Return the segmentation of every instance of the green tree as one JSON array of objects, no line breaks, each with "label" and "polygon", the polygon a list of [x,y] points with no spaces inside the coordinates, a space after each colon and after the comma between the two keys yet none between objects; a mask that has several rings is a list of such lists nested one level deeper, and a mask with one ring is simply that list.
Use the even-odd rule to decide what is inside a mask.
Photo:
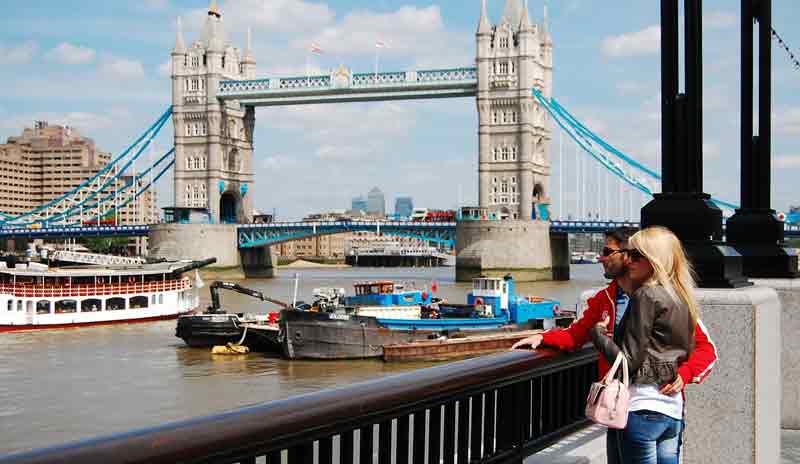
[{"label": "green tree", "polygon": [[120,254],[126,251],[129,241],[127,238],[109,237],[91,237],[82,239],[82,243],[92,252],[106,254]]}]

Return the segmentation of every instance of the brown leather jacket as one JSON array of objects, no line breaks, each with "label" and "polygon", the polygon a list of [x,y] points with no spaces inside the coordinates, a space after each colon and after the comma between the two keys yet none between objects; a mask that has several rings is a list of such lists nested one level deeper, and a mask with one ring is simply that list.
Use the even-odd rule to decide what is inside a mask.
[{"label": "brown leather jacket", "polygon": [[632,375],[631,381],[635,384],[652,384],[661,385],[674,381],[678,374],[677,369],[694,349],[694,323],[691,318],[688,307],[684,303],[676,304],[663,287],[658,285],[640,287],[635,291],[622,320],[619,330],[615,331],[614,339],[608,337],[601,326],[595,326],[591,334],[594,344],[610,363],[615,360],[620,349],[628,359],[629,370]]}]

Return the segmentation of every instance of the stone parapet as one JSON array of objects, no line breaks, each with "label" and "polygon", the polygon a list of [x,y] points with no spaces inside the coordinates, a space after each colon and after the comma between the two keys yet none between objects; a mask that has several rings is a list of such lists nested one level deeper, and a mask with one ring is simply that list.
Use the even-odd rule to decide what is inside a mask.
[{"label": "stone parapet", "polygon": [[781,424],[784,429],[800,430],[800,279],[750,279],[757,285],[774,289],[777,293],[781,303],[781,330],[782,342],[781,357],[782,387]]},{"label": "stone parapet", "polygon": [[771,288],[757,286],[730,290],[702,289],[697,291],[702,320],[707,327],[718,351],[718,360],[712,373],[702,385],[689,385],[686,390],[686,428],[684,438],[684,463],[721,463],[778,463],[780,458],[781,343],[780,316],[781,306],[777,293]]},{"label": "stone parapet", "polygon": [[456,281],[468,281],[480,275],[501,277],[510,273],[518,282],[544,280],[552,279],[549,223],[545,221],[462,221],[456,224]]},{"label": "stone parapet", "polygon": [[149,234],[150,244],[149,256],[171,259],[202,259],[210,257],[218,258],[215,267],[225,267],[240,266],[241,262],[237,246],[236,224],[186,224],[168,223],[151,225]]}]

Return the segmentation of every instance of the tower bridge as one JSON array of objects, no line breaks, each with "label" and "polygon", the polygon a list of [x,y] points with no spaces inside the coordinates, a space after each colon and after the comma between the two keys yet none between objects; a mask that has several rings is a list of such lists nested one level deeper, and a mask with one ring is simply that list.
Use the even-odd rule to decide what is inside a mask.
[{"label": "tower bridge", "polygon": [[[476,98],[478,153],[463,156],[478,156],[478,205],[492,220],[463,221],[446,229],[424,229],[412,223],[384,227],[382,233],[396,233],[456,244],[458,277],[465,280],[477,274],[514,274],[518,280],[549,278],[552,260],[549,231],[600,231],[634,218],[631,193],[625,203],[623,189],[646,198],[660,190],[661,176],[596,135],[552,96],[553,42],[548,28],[546,6],[540,23],[534,22],[523,0],[507,0],[498,22],[489,21],[486,0],[482,0],[476,33],[476,62],[457,68],[358,73],[342,65],[322,75],[258,78],[249,30],[244,48],[237,48],[227,36],[217,4],[212,0],[200,36],[186,43],[179,18],[171,58],[172,104],[148,129],[96,176],[51,202],[19,216],[0,216],[0,235],[34,237],[150,234],[153,254],[169,251],[173,256],[194,257],[198,252],[227,256],[217,262],[226,267],[253,260],[245,257],[256,254],[257,266],[271,266],[271,254],[263,248],[274,242],[348,230],[352,225],[311,227],[302,224],[246,225],[252,221],[254,184],[253,163],[256,108],[272,106],[444,98]],[[173,169],[174,207],[208,211],[209,225],[168,224],[127,228],[117,226],[73,227],[109,216],[153,186],[168,170]],[[598,207],[588,208],[586,199],[577,203],[577,216],[565,214],[563,189],[564,165],[559,143],[558,196],[552,186],[552,130],[556,128],[577,146],[575,155],[595,167],[583,182],[578,168],[576,185],[587,183],[594,177],[606,176],[604,221],[599,221]],[[174,129],[174,146],[145,169],[136,170],[158,133],[171,117]],[[620,211],[627,202],[632,213],[611,218],[608,179],[618,181]],[[149,179],[141,189],[136,181],[119,187],[119,179],[133,171],[133,179]],[[558,216],[535,208],[552,204],[551,197],[559,199]],[[722,210],[733,211],[737,205],[712,199]],[[789,223],[800,220],[796,214],[785,217]],[[788,225],[786,235],[794,234],[794,226]],[[592,216],[596,221],[580,220]]]}]

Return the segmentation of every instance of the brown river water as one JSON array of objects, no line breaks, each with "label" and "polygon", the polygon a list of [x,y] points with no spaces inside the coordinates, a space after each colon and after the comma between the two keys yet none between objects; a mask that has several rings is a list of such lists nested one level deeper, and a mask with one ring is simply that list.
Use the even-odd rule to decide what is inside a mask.
[{"label": "brown river water", "polygon": [[[209,414],[426,367],[432,363],[385,363],[379,360],[351,361],[290,361],[255,352],[245,356],[213,356],[208,349],[191,349],[174,336],[175,320],[159,322],[0,334],[0,453],[39,447]],[[420,288],[435,280],[439,286],[437,295],[456,301],[464,301],[471,284],[454,282],[454,268],[413,269],[405,268],[349,268],[343,269],[280,270],[276,278],[239,282],[277,299],[290,301],[294,285],[294,272],[300,273],[298,299],[310,300],[312,288],[329,286],[342,287],[352,294],[352,281],[378,279],[414,282]],[[518,293],[558,298],[564,307],[574,307],[583,289],[603,285],[600,265],[573,265],[571,282],[543,282],[518,285]],[[228,292],[221,295],[223,307],[234,312],[257,312],[260,303],[243,295]],[[204,308],[210,300],[205,287],[201,292],[201,302]]]}]

